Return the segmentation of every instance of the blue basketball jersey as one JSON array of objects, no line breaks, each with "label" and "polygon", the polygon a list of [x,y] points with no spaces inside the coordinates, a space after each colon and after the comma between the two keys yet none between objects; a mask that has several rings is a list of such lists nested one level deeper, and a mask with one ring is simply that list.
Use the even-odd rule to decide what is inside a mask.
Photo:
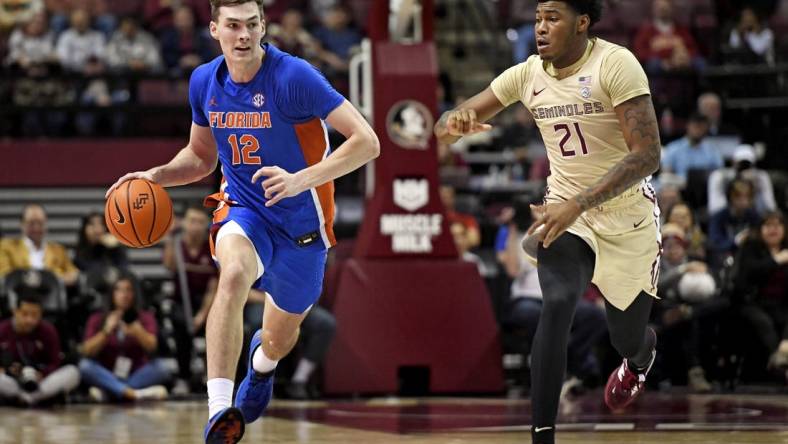
[{"label": "blue basketball jersey", "polygon": [[221,217],[229,205],[251,208],[271,226],[282,230],[291,239],[310,242],[318,239],[309,237],[318,234],[327,248],[335,243],[332,226],[334,217],[333,182],[327,183],[297,195],[282,200],[270,207],[265,207],[266,200],[261,183],[265,178],[254,184],[250,180],[256,171],[265,166],[276,166],[293,173],[313,165],[329,155],[330,151],[326,127],[323,121],[331,112],[343,103],[344,99],[317,70],[305,61],[281,51],[269,44],[263,44],[265,54],[261,68],[250,82],[239,84],[231,79],[223,55],[198,67],[192,74],[189,93],[193,123],[210,128],[216,141],[223,177],[217,222],[221,222]]}]

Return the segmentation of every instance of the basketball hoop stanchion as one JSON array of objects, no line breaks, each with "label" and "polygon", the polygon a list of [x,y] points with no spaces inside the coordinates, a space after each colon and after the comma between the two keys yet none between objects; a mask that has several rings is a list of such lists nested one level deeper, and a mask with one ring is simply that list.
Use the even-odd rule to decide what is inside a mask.
[{"label": "basketball hoop stanchion", "polygon": [[351,99],[372,123],[381,143],[381,155],[368,170],[368,192],[364,220],[354,245],[352,257],[334,266],[340,267],[329,274],[339,277],[335,294],[329,295],[338,324],[337,334],[325,365],[325,391],[330,394],[363,393],[396,393],[399,388],[399,370],[404,367],[428,368],[430,392],[497,392],[503,389],[502,361],[497,327],[488,293],[475,265],[459,260],[439,196],[438,165],[436,143],[432,131],[437,105],[436,93],[438,69],[437,53],[432,38],[432,1],[416,2],[415,12],[422,21],[418,26],[402,26],[427,39],[421,43],[408,38],[408,43],[389,41],[388,1],[378,0],[370,13],[370,40],[362,45],[362,52],[351,64]]}]

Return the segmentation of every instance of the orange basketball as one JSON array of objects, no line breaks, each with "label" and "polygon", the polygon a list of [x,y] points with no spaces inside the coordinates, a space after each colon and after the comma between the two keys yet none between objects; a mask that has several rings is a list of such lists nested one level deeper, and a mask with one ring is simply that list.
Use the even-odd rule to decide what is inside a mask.
[{"label": "orange basketball", "polygon": [[163,187],[155,183],[142,179],[132,179],[122,183],[109,196],[105,205],[105,220],[108,230],[122,243],[130,247],[139,248],[147,247],[155,244],[163,237],[168,230],[173,220],[173,208],[171,199]]}]

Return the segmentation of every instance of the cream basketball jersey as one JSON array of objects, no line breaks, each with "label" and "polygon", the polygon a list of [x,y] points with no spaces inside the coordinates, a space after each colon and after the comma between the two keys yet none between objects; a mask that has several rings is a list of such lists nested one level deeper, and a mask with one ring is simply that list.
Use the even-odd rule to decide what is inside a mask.
[{"label": "cream basketball jersey", "polygon": [[[548,196],[569,199],[594,184],[629,153],[614,107],[635,97],[650,94],[647,77],[638,61],[629,50],[598,38],[590,39],[585,55],[572,66],[557,71],[537,55],[531,56],[527,61],[507,69],[491,83],[491,89],[502,104],[508,106],[520,100],[531,112],[546,144],[551,173],[548,182]],[[640,192],[642,182],[603,205],[616,207]]]}]

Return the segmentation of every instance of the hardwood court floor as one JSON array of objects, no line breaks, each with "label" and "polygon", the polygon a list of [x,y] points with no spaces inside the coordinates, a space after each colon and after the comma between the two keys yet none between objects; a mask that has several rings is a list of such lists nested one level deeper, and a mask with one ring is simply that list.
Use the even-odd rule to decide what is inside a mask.
[{"label": "hardwood court floor", "polygon": [[[528,428],[530,403],[520,400],[465,398],[392,399],[385,398],[360,401],[302,402],[274,401],[266,418],[248,426],[243,443],[364,444],[370,443],[449,444],[483,443],[498,444],[521,444],[530,442]],[[574,403],[565,403],[561,415],[558,442],[562,444],[662,444],[680,443],[765,444],[788,443],[788,396],[693,396],[652,394],[640,402],[636,408],[624,414],[614,415],[604,411],[598,393],[593,393]],[[202,430],[207,416],[205,402],[169,402],[126,406],[98,405],[75,405],[53,409],[27,410],[0,408],[0,444],[141,444],[145,443],[198,444],[202,442]]]}]

